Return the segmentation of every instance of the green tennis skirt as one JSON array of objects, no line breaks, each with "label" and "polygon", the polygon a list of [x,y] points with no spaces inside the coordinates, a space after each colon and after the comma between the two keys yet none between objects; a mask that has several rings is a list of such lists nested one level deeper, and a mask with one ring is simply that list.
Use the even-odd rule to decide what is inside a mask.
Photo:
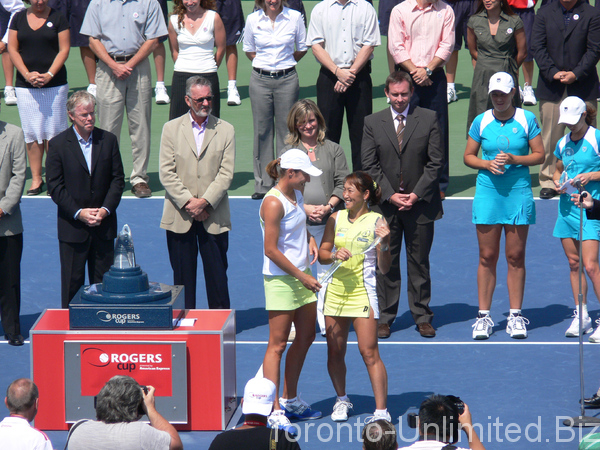
[{"label": "green tennis skirt", "polygon": [[[282,311],[295,310],[307,304],[314,303],[317,299],[316,294],[309,290],[296,278],[290,275],[264,276],[264,282],[266,306],[266,310]],[[307,268],[304,273],[311,274],[310,268]]]}]

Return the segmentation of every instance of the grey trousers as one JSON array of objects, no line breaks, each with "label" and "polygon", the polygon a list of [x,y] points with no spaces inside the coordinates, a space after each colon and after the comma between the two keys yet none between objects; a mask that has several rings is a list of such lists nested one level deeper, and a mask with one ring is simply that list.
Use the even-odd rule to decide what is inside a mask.
[{"label": "grey trousers", "polygon": [[[272,77],[260,74],[253,70],[251,74],[249,85],[249,93],[253,118],[254,133],[253,154],[253,166],[255,182],[255,193],[265,193],[273,186],[273,181],[266,172],[266,166],[279,155],[285,144],[285,138],[288,134],[287,117],[292,106],[298,100],[299,92],[299,85],[298,76],[296,71],[280,77]],[[277,152],[275,156],[274,133],[277,142],[276,147]]]},{"label": "grey trousers", "polygon": [[134,68],[131,75],[124,80],[119,80],[105,63],[99,61],[96,69],[97,103],[98,124],[100,128],[111,132],[120,139],[121,130],[125,109],[126,111],[132,150],[133,167],[130,179],[132,186],[142,182],[148,183],[147,169],[150,155],[150,137],[152,94],[152,85],[150,64],[147,57]]}]

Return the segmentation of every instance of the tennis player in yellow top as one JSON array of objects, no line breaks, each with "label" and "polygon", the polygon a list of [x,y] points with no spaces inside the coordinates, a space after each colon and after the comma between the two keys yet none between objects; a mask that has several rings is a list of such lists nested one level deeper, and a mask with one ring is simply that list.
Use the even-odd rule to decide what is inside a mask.
[{"label": "tennis player in yellow top", "polygon": [[[379,312],[376,294],[376,263],[382,273],[388,272],[391,262],[389,249],[390,231],[385,219],[379,214],[371,211],[368,206],[380,202],[381,190],[367,173],[360,171],[347,175],[344,184],[343,198],[346,208],[331,215],[327,222],[319,253],[319,261],[323,264],[331,264],[337,260],[344,261],[333,275],[330,281],[325,287],[324,305],[318,305],[324,311],[328,349],[328,371],[337,394],[337,399],[331,416],[333,421],[346,421],[352,405],[346,393],[346,373],[345,356],[350,323],[355,327],[360,352],[368,371],[375,397],[376,408],[372,421],[382,418],[392,421],[386,407],[387,397],[387,372],[378,352],[377,323]],[[378,237],[381,241],[376,245],[372,245]]]}]

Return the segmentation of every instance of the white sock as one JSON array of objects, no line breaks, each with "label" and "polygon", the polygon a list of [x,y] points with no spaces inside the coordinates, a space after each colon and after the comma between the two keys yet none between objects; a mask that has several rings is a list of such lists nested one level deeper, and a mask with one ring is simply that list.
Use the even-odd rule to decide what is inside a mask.
[{"label": "white sock", "polygon": [[339,401],[343,401],[347,402],[349,401],[349,397],[346,395],[342,396],[338,396],[337,398]]},{"label": "white sock", "polygon": [[581,306],[581,310],[584,318],[585,318],[589,317],[587,305],[587,303],[583,303]]},{"label": "white sock", "polygon": [[385,409],[376,409],[374,413],[374,416],[385,417],[387,413],[387,408]]},{"label": "white sock", "polygon": [[294,403],[297,399],[297,397],[295,397],[291,399],[286,399],[282,398],[280,399],[282,404]]},{"label": "white sock", "polygon": [[236,87],[236,80],[229,80],[228,83],[228,88],[232,88]]},{"label": "white sock", "polygon": [[157,81],[156,84],[157,89],[159,87],[165,87],[164,81]]},{"label": "white sock", "polygon": [[447,86],[450,89],[455,89],[455,83],[449,83],[448,81]]},{"label": "white sock", "polygon": [[517,316],[521,314],[521,309],[510,309],[509,312],[512,315]]},{"label": "white sock", "polygon": [[479,310],[479,315],[482,316],[489,316],[490,314],[490,310]]}]

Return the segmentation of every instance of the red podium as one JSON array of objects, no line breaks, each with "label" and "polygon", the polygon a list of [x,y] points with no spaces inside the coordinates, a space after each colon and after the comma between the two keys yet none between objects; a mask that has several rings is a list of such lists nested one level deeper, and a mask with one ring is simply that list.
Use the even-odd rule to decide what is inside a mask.
[{"label": "red podium", "polygon": [[82,418],[95,419],[94,398],[107,380],[116,375],[130,375],[143,385],[155,385],[157,410],[179,430],[200,431],[225,429],[237,406],[235,355],[235,312],[231,310],[188,310],[182,323],[170,331],[128,330],[69,330],[69,310],[45,310],[32,328],[30,334],[32,349],[32,377],[40,391],[40,408],[35,420],[35,427],[46,430],[68,430],[70,424]]}]

